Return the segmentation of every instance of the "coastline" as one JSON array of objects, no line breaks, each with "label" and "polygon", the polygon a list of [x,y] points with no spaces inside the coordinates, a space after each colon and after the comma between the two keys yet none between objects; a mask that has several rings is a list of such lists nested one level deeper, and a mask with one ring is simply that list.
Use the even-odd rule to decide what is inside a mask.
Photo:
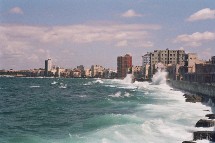
[{"label": "coastline", "polygon": [[215,98],[215,85],[211,84],[203,83],[192,82],[184,81],[171,80],[167,80],[167,84],[171,86],[172,87],[179,89],[195,94],[207,97],[214,98]]},{"label": "coastline", "polygon": [[184,91],[186,93],[183,95],[185,98],[185,102],[190,102],[192,103],[201,102],[201,104],[206,105],[211,107],[211,110],[212,114],[206,114],[204,118],[206,117],[208,119],[199,119],[199,121],[194,126],[197,128],[202,127],[206,129],[204,130],[198,131],[193,132],[193,140],[189,141],[184,141],[181,143],[196,143],[197,140],[207,140],[210,142],[215,142],[215,130],[211,131],[206,130],[207,128],[211,127],[215,127],[215,120],[214,122],[215,116],[215,109],[212,107],[214,107],[215,99],[215,85],[210,84],[198,83],[194,83],[183,81],[176,81],[168,80],[167,83],[172,88]]}]

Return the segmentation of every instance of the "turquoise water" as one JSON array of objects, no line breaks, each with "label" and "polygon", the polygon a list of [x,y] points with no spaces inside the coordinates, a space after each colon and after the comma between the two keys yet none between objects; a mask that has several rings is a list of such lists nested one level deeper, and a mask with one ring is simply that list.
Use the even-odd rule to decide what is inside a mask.
[{"label": "turquoise water", "polygon": [[210,107],[200,104],[185,103],[182,92],[173,90],[166,85],[152,85],[146,82],[132,84],[122,80],[86,79],[72,79],[38,78],[0,78],[0,142],[3,143],[115,143],[119,142],[128,143],[144,143],[153,143],[157,142],[164,143],[174,143],[192,139],[192,131],[197,130],[193,127],[195,123],[206,114],[206,110],[211,110]]}]

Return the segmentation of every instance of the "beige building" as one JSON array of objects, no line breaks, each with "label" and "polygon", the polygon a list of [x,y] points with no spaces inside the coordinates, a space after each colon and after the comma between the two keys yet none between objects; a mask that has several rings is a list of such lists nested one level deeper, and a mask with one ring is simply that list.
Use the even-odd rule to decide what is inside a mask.
[{"label": "beige building", "polygon": [[103,75],[103,71],[104,73],[105,68],[99,65],[92,65],[91,68],[91,77],[96,77],[96,78],[104,76]]},{"label": "beige building", "polygon": [[161,63],[164,65],[173,64],[177,64],[184,65],[185,55],[185,51],[183,50],[171,50],[168,49],[164,50],[155,50],[155,51],[151,53],[150,59],[150,63],[152,64]]},{"label": "beige building", "polygon": [[196,53],[188,53],[187,55],[187,59],[186,57],[187,61],[188,73],[194,73],[196,68],[195,67],[196,64],[202,64],[206,62],[206,61],[198,59],[198,57]]},{"label": "beige building", "polygon": [[73,76],[72,77],[76,78],[80,78],[81,76],[81,70],[76,68],[77,69],[73,69]]},{"label": "beige building", "polygon": [[145,79],[149,79],[150,68],[150,64],[146,64],[143,68],[143,78]]},{"label": "beige building", "polygon": [[91,69],[85,69],[85,75],[87,78],[91,77]]},{"label": "beige building", "polygon": [[150,76],[151,78],[154,73],[155,73],[157,69],[156,70],[156,66],[158,63],[162,63],[164,66],[175,65],[182,65],[182,67],[185,63],[185,51],[183,50],[171,50],[167,49],[165,50],[154,50],[154,52],[151,52],[150,55]]},{"label": "beige building", "polygon": [[132,74],[135,78],[140,79],[138,78],[142,78],[143,74],[143,70],[142,66],[133,66],[132,69]]}]

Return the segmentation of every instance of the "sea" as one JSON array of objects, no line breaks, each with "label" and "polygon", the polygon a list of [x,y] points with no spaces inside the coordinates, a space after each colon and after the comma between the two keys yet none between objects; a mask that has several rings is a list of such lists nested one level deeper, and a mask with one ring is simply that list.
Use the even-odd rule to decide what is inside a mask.
[{"label": "sea", "polygon": [[[165,83],[159,84],[155,84],[148,82],[137,82],[131,83],[128,77],[124,80],[114,79],[54,78],[30,78],[0,77],[0,143],[182,143],[182,141],[187,141],[192,140],[194,131],[207,130],[213,130],[213,128],[195,128],[196,122],[200,119],[204,119],[205,114],[212,113],[212,109],[209,103],[188,103],[183,96],[183,92],[172,88]],[[200,140],[196,143],[210,143],[206,140]]]}]

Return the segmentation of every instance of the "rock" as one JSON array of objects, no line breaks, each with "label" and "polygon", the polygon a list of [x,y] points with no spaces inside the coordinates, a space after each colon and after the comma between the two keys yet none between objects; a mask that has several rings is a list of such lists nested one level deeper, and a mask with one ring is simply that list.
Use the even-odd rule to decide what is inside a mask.
[{"label": "rock", "polygon": [[189,141],[184,141],[181,143],[195,143],[197,142]]},{"label": "rock", "polygon": [[215,121],[211,120],[205,120],[201,119],[196,123],[195,127],[211,127],[215,125]]},{"label": "rock", "polygon": [[214,143],[215,139],[215,131],[196,131],[198,132],[194,132],[193,134],[193,138],[194,142],[196,140],[201,140],[206,139],[210,141],[213,141]]},{"label": "rock", "polygon": [[208,111],[209,112],[211,110],[202,110],[204,111]]},{"label": "rock", "polygon": [[215,114],[208,114],[204,116],[207,117],[210,119],[215,119]]},{"label": "rock", "polygon": [[201,96],[195,95],[184,94],[183,96],[187,99],[184,101],[188,102],[192,102],[193,103],[198,102],[202,102],[203,100],[203,98]]}]

